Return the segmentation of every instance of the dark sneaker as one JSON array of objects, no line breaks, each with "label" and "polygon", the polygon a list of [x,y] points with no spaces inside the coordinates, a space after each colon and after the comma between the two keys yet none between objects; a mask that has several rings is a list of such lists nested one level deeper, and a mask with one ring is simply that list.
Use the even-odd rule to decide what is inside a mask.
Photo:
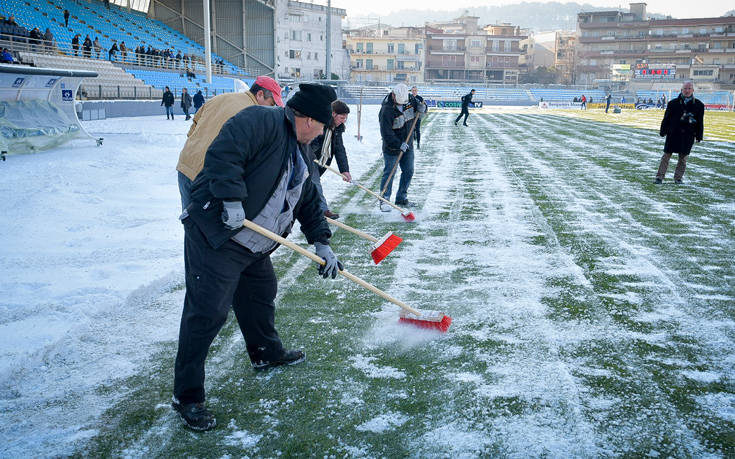
[{"label": "dark sneaker", "polygon": [[330,210],[326,210],[325,212],[324,210],[324,216],[333,219],[337,219],[339,218],[339,214],[337,213],[335,213]]},{"label": "dark sneaker", "polygon": [[458,125],[456,120],[454,123],[455,127],[456,126]]},{"label": "dark sneaker", "polygon": [[416,203],[408,200],[403,200],[405,201],[395,201],[395,204],[399,206],[406,207],[412,207],[410,208],[416,207]]},{"label": "dark sneaker", "polygon": [[255,370],[264,370],[283,365],[294,365],[305,361],[305,353],[300,350],[286,350],[279,359],[272,361],[266,361],[262,360],[251,363]]},{"label": "dark sneaker", "polygon": [[657,177],[654,181],[654,184],[662,184],[662,179],[658,178]]},{"label": "dark sneaker", "polygon": [[676,184],[683,184],[683,180],[679,179],[675,179],[674,182]]},{"label": "dark sneaker", "polygon": [[172,401],[172,408],[176,411],[187,426],[192,429],[198,431],[206,431],[216,427],[216,420],[213,414],[209,412],[204,403],[192,403],[183,405],[174,397]]},{"label": "dark sneaker", "polygon": [[465,123],[463,123],[463,126],[469,126]]}]

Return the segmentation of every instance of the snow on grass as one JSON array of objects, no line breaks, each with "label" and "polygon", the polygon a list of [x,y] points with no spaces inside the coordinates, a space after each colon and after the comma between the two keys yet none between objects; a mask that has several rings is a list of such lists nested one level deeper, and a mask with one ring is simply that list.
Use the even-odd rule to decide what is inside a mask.
[{"label": "snow on grass", "polygon": [[398,413],[384,413],[373,418],[357,426],[356,430],[363,432],[383,433],[401,426],[409,420],[408,416]]}]

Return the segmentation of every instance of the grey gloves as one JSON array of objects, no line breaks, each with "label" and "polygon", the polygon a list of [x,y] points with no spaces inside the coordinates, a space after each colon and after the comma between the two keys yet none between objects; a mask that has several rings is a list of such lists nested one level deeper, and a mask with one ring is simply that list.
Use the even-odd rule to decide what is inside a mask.
[{"label": "grey gloves", "polygon": [[316,241],[314,244],[316,254],[326,262],[325,265],[321,265],[319,269],[319,274],[326,278],[330,276],[335,279],[339,270],[343,270],[343,264],[338,259],[328,244],[324,244]]},{"label": "grey gloves", "polygon": [[245,212],[241,201],[223,201],[223,211],[221,217],[224,224],[228,229],[234,230],[242,227],[245,219]]},{"label": "grey gloves", "polygon": [[409,145],[405,142],[403,142],[400,147],[400,150],[405,153],[409,148]]}]

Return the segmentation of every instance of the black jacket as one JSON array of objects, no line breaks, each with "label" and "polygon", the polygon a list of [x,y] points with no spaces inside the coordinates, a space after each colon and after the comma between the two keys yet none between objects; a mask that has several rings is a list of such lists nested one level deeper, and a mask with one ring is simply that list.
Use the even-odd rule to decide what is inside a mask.
[{"label": "black jacket", "polygon": [[[398,155],[400,152],[400,146],[406,139],[413,123],[413,120],[407,121],[401,128],[393,129],[393,121],[400,116],[402,116],[402,112],[397,108],[393,101],[392,93],[389,93],[383,100],[379,114],[379,121],[382,140],[382,152],[389,155]],[[407,140],[410,146],[413,141],[413,135]]]},{"label": "black jacket", "polygon": [[162,97],[162,101],[161,105],[165,105],[167,107],[172,107],[175,101],[173,93],[170,91],[165,91]]},{"label": "black jacket", "polygon": [[681,93],[677,98],[670,101],[667,105],[664,117],[661,123],[660,132],[661,137],[666,136],[664,148],[664,152],[669,153],[678,153],[684,155],[689,154],[695,139],[701,141],[703,137],[703,128],[704,104],[693,96],[691,101],[686,103]]},{"label": "black jacket", "polygon": [[[332,159],[336,158],[337,163],[340,173],[349,172],[349,166],[345,148],[344,145],[342,135],[345,131],[345,126],[342,124],[333,131],[331,142],[331,157],[327,160],[326,164],[331,165]],[[311,156],[316,159],[321,159],[321,155],[324,139],[324,133],[317,137],[308,145],[311,152]],[[319,167],[319,175],[323,175],[326,170],[326,168]]]},{"label": "black jacket", "polygon": [[203,94],[199,90],[193,97],[193,103],[195,108],[198,108],[202,106],[205,102],[205,100]]},{"label": "black jacket", "polygon": [[460,107],[464,110],[468,109],[469,105],[472,101],[473,94],[470,92],[461,98],[462,106]]},{"label": "black jacket", "polygon": [[[227,229],[221,221],[222,201],[237,200],[242,201],[246,217],[250,219],[258,215],[272,195],[292,155],[296,153],[297,143],[293,113],[289,107],[279,108],[252,106],[241,111],[227,121],[207,150],[203,169],[192,185],[192,202],[187,208],[188,214],[203,233],[213,248],[219,247],[239,231]],[[327,244],[331,233],[320,207],[320,197],[311,180],[305,180],[299,200],[294,210],[294,216],[301,224],[301,229],[310,244],[317,241]]]}]

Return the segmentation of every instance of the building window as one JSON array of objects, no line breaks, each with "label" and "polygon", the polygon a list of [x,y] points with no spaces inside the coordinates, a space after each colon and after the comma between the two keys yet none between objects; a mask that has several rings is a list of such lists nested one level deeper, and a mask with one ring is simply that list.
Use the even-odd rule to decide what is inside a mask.
[{"label": "building window", "polygon": [[318,60],[318,54],[316,51],[314,54],[314,59],[317,60]]},{"label": "building window", "polygon": [[404,61],[398,61],[397,64],[397,68],[401,70],[403,70],[405,68]]},{"label": "building window", "polygon": [[311,33],[307,33],[307,41],[310,42],[312,41]]},{"label": "building window", "polygon": [[297,41],[301,41],[302,39],[302,33],[301,31],[293,30],[291,32],[291,40]]},{"label": "building window", "polygon": [[471,39],[471,45],[469,45],[473,48],[478,48],[482,47],[481,42],[482,41],[478,40],[473,39],[472,41]]},{"label": "building window", "polygon": [[366,69],[371,70],[373,69],[373,60],[371,59],[366,59]]},{"label": "building window", "polygon": [[400,55],[406,54],[405,48],[405,44],[403,43],[399,43],[398,46],[398,54],[402,54]]},{"label": "building window", "polygon": [[500,41],[498,40],[493,40],[492,44],[493,42],[492,48],[494,52],[498,52],[500,47],[500,45],[499,47]]},{"label": "building window", "polygon": [[363,44],[362,42],[358,42],[357,44],[356,42],[356,52],[361,53],[363,52]]},{"label": "building window", "polygon": [[511,50],[511,41],[507,40],[505,41],[504,50],[506,52],[510,52]]},{"label": "building window", "polygon": [[367,54],[372,54],[373,52],[373,44],[372,42],[368,42],[367,44],[366,42],[366,50]]},{"label": "building window", "polygon": [[356,59],[355,62],[355,68],[359,68],[357,69],[363,68],[363,60],[361,59]]},{"label": "building window", "polygon": [[311,60],[311,52],[307,52],[307,56],[306,58],[307,60]]},{"label": "building window", "polygon": [[394,43],[387,43],[387,51],[389,54],[393,54],[395,52],[394,49]]},{"label": "building window", "polygon": [[301,51],[299,50],[289,50],[289,57],[293,59],[301,59]]},{"label": "building window", "polygon": [[442,49],[445,51],[456,51],[457,49],[457,40],[455,39],[443,39]]},{"label": "building window", "polygon": [[416,43],[415,46],[415,54],[418,55],[420,54],[420,50],[422,49],[420,43]]},{"label": "building window", "polygon": [[392,59],[387,59],[387,70],[393,70],[394,68],[394,60]]}]

